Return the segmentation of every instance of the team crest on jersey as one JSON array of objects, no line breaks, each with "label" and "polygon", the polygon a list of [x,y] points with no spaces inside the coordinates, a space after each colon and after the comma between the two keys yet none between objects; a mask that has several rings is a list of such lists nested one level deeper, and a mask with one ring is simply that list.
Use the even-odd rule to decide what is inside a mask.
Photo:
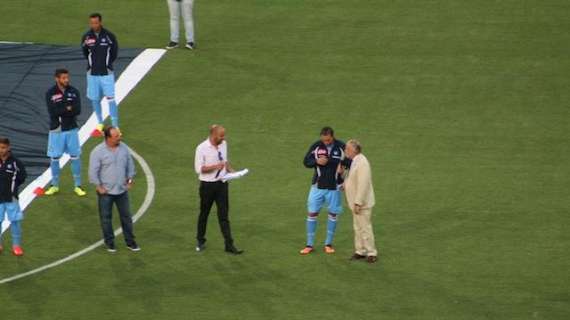
[{"label": "team crest on jersey", "polygon": [[336,151],[334,152],[333,153],[333,158],[337,159],[341,159],[342,160],[344,158],[342,154],[343,153],[338,152],[340,151]]},{"label": "team crest on jersey", "polygon": [[319,148],[316,151],[317,158],[324,157],[328,157],[328,152],[326,148],[321,148],[323,147]]}]

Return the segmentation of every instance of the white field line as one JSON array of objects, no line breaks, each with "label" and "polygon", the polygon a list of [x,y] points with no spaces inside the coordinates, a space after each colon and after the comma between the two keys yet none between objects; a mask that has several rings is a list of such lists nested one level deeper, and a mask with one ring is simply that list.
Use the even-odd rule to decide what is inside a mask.
[{"label": "white field line", "polygon": [[[0,284],[11,282],[25,277],[30,276],[55,267],[75,259],[87,253],[92,251],[103,244],[103,240],[99,240],[91,245],[66,257],[32,270],[9,277],[0,280]],[[131,152],[133,156],[139,163],[146,177],[147,191],[145,198],[141,206],[137,212],[133,217],[133,222],[135,222],[143,216],[150,206],[154,197],[155,191],[155,180],[152,172],[148,164],[141,156],[131,149]],[[122,233],[121,227],[114,231],[116,236]]]},{"label": "white field line", "polygon": [[[159,60],[167,50],[161,49],[146,49],[132,61],[120,76],[115,85],[116,92],[115,100],[118,105],[142,79]],[[45,172],[34,180],[19,193],[19,202],[21,210],[24,211],[35,198],[34,190],[39,187],[44,188],[51,180],[51,172],[49,168]],[[97,120],[95,114],[93,113],[79,131],[80,144],[83,145],[89,138],[91,133],[95,128],[97,124]],[[108,102],[104,97],[101,102],[103,113],[105,119],[109,114]],[[64,167],[69,160],[69,155],[66,154],[60,158],[60,167]],[[2,222],[0,230],[0,234],[6,231],[10,224],[7,219]]]},{"label": "white field line", "polygon": [[[121,75],[116,83],[116,95],[115,99],[118,105],[128,94],[142,79],[159,60],[167,50],[161,49],[146,49],[133,60]],[[144,159],[138,154],[131,149],[133,156],[139,163],[145,174],[147,182],[147,192],[143,203],[137,212],[132,218],[135,223],[148,209],[153,199],[155,192],[155,181],[150,168]],[[0,280],[0,284],[6,283],[32,275],[57,266],[77,258],[93,250],[103,244],[103,239],[71,255],[51,263],[29,271],[6,278]],[[51,181],[51,173],[49,167],[42,175],[37,178],[21,191],[19,201],[21,209],[24,210],[35,198],[34,190],[38,187],[44,187]],[[97,123],[96,117],[93,113],[79,131],[80,144],[83,145],[89,138]],[[106,118],[109,114],[107,99],[102,99],[103,116]],[[0,233],[6,232],[10,224],[6,219],[2,224],[0,229]],[[64,155],[60,160],[60,166],[63,167],[69,160],[69,155]],[[122,232],[120,228],[114,231],[116,236]]]},{"label": "white field line", "polygon": [[20,42],[4,41],[0,41],[0,44],[35,44],[32,42]]}]

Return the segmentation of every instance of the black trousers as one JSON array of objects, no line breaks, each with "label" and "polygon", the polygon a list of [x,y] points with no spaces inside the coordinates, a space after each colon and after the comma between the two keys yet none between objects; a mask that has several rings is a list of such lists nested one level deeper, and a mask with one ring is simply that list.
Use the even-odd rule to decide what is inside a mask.
[{"label": "black trousers", "polygon": [[231,233],[230,223],[228,215],[229,207],[228,184],[220,181],[216,182],[207,182],[201,181],[199,190],[200,200],[200,212],[198,222],[197,239],[198,243],[202,244],[206,242],[205,234],[206,233],[208,217],[214,201],[216,203],[218,219],[221,231],[224,237],[226,247],[234,245]]},{"label": "black trousers", "polygon": [[115,239],[112,223],[112,208],[114,203],[118,210],[122,229],[126,244],[130,245],[134,243],[135,237],[133,233],[133,225],[131,216],[128,192],[123,193],[118,195],[112,195],[106,194],[102,195],[98,194],[98,199],[100,222],[105,244],[109,246],[114,244],[114,237]]}]

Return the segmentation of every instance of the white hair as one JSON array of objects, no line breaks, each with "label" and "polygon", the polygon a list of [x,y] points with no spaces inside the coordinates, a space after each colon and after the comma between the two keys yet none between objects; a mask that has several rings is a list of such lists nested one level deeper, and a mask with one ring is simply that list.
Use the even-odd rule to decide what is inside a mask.
[{"label": "white hair", "polygon": [[362,149],[362,147],[359,141],[355,139],[349,139],[346,144],[349,145],[351,145],[357,153],[361,153]]}]

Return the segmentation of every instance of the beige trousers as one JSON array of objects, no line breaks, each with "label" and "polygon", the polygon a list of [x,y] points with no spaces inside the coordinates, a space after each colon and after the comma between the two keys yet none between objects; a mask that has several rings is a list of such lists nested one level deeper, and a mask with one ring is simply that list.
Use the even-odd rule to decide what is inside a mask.
[{"label": "beige trousers", "polygon": [[376,249],[371,218],[372,212],[371,208],[364,208],[360,210],[359,214],[353,214],[354,242],[355,240],[355,253],[365,256],[377,256],[377,249]]}]

